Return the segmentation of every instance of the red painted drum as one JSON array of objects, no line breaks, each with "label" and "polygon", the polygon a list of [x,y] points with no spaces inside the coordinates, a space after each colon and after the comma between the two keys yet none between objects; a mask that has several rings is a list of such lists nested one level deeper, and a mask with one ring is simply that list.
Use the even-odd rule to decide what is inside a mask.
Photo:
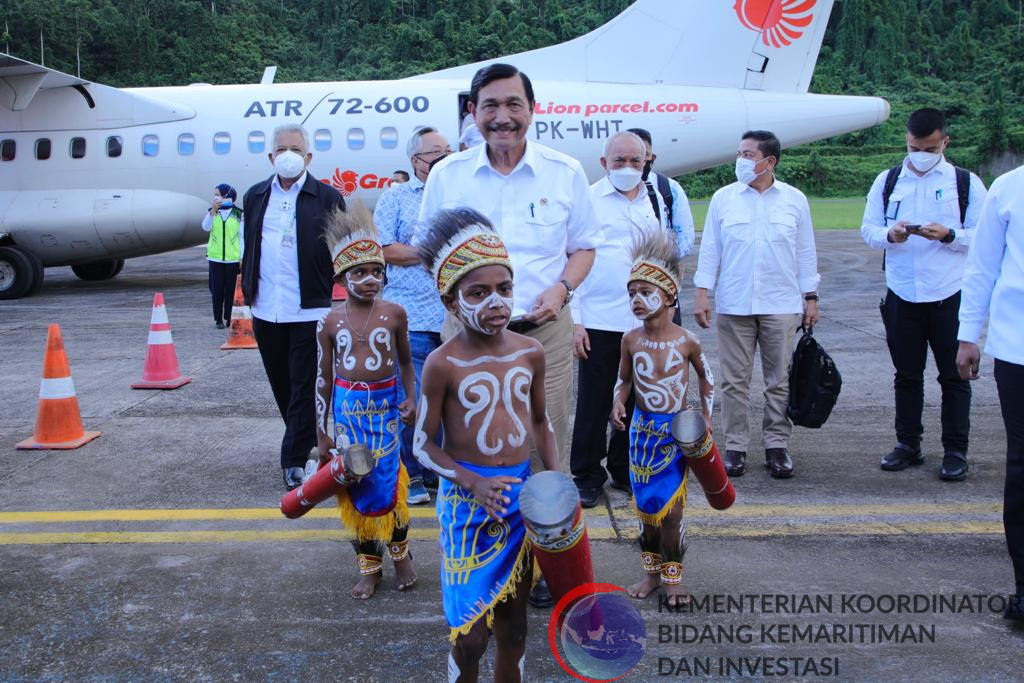
[{"label": "red painted drum", "polygon": [[545,471],[531,476],[524,485],[519,498],[520,508],[534,555],[541,569],[553,598],[556,603],[571,590],[583,584],[595,582],[588,537],[578,491],[570,476],[560,472]]},{"label": "red painted drum", "polygon": [[301,517],[313,507],[343,490],[371,472],[373,467],[373,455],[364,444],[355,444],[341,454],[336,456],[298,487],[289,492],[282,498],[280,506],[283,514],[287,517],[293,519]]},{"label": "red painted drum", "polygon": [[673,437],[683,450],[687,464],[694,474],[704,491],[711,508],[722,510],[729,508],[735,501],[735,490],[729,479],[718,451],[707,425],[701,413],[685,409],[674,417],[671,428]]}]

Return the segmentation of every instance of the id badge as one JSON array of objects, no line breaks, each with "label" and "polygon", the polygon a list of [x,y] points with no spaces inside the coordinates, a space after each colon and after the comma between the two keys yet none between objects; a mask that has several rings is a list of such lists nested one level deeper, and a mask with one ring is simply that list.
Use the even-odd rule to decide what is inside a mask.
[{"label": "id badge", "polygon": [[295,238],[293,234],[289,232],[283,235],[281,239],[281,247],[289,249],[294,248],[295,244]]}]

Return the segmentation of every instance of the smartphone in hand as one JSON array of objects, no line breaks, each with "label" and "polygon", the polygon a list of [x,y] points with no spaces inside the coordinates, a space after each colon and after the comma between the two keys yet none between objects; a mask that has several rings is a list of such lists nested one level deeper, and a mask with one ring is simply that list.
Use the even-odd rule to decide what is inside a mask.
[{"label": "smartphone in hand", "polygon": [[904,226],[904,229],[907,235],[916,234],[920,235],[921,230],[922,226],[919,224],[909,224]]}]

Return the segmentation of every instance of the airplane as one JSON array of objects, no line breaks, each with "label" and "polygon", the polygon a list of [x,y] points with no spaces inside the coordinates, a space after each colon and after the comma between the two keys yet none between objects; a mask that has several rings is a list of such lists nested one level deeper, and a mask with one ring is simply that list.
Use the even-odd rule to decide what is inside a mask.
[{"label": "airplane", "polygon": [[171,251],[206,241],[200,224],[215,185],[227,181],[240,191],[273,173],[267,155],[275,126],[298,121],[310,132],[313,175],[371,206],[389,184],[393,169],[406,168],[405,141],[420,126],[431,125],[455,142],[472,75],[483,65],[499,61],[513,64],[532,78],[537,101],[529,137],[578,158],[592,181],[602,174],[599,162],[605,140],[618,131],[637,126],[652,131],[661,172],[673,176],[731,161],[740,133],[753,128],[773,130],[786,148],[873,126],[889,118],[889,104],[880,98],[807,93],[834,0],[638,0],[601,28],[561,44],[399,80],[274,84],[274,67],[267,67],[261,83],[121,89],[105,86],[0,52],[0,148],[0,299],[16,299],[39,289],[45,267],[68,266],[84,281],[114,278],[128,258]]}]

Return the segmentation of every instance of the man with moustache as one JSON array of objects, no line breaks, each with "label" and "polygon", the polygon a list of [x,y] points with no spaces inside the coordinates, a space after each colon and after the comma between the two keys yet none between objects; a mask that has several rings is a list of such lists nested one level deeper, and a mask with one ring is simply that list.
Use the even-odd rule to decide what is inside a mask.
[{"label": "man with moustache", "polygon": [[284,124],[273,132],[274,149],[268,156],[276,171],[273,176],[251,187],[244,195],[245,217],[243,225],[242,286],[245,303],[252,307],[254,334],[277,406],[286,426],[279,457],[285,485],[288,491],[301,485],[304,464],[316,442],[314,396],[317,322],[330,310],[333,272],[330,253],[323,237],[323,219],[336,208],[345,209],[340,193],[305,171],[312,159],[307,132],[299,124]]},{"label": "man with moustache", "polygon": [[[472,79],[468,107],[486,143],[451,155],[436,165],[427,180],[419,218],[422,227],[441,209],[471,207],[487,217],[506,245],[516,277],[510,330],[536,338],[544,347],[546,368],[545,387],[547,409],[555,436],[560,470],[567,471],[570,402],[572,391],[573,323],[567,304],[592,267],[601,232],[594,215],[587,179],[578,160],[527,139],[535,102],[531,80],[512,65],[497,63],[481,68]],[[531,596],[534,606],[551,604],[542,582]],[[533,455],[533,471],[545,469],[535,449]]]}]

